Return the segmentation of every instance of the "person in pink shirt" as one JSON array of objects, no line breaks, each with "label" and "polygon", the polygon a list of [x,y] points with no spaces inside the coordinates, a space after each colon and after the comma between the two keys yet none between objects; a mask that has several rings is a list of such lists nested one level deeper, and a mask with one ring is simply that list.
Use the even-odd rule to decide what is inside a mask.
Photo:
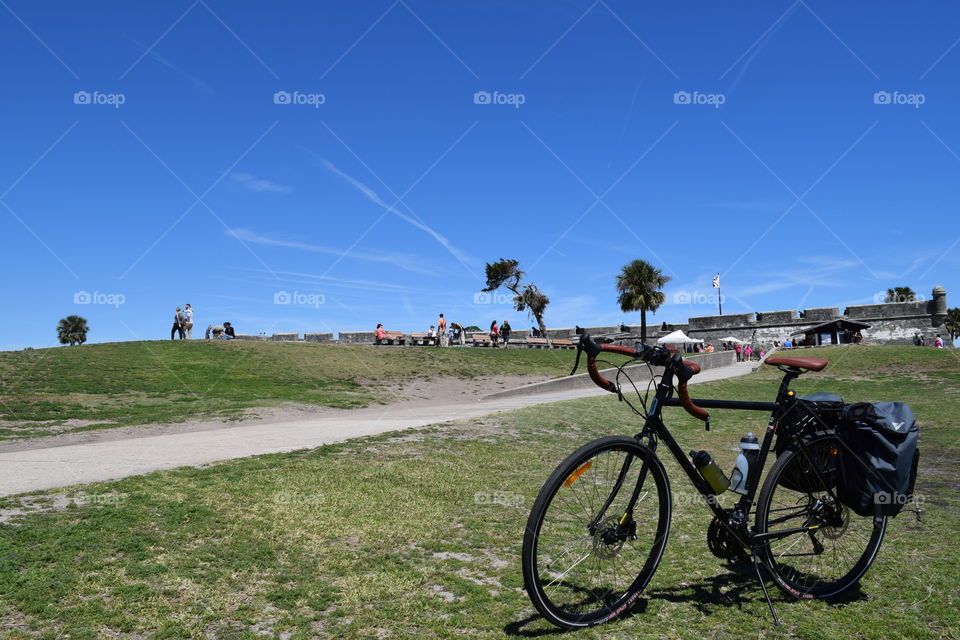
[{"label": "person in pink shirt", "polygon": [[752,357],[752,346],[748,344],[744,349],[744,360],[746,361],[750,361]]}]

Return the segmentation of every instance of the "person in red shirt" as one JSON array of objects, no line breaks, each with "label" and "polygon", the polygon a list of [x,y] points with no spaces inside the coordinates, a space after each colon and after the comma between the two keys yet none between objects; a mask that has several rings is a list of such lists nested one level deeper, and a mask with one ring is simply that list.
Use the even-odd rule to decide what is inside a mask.
[{"label": "person in red shirt", "polygon": [[495,319],[491,324],[489,333],[492,343],[492,347],[497,347],[499,339],[499,330]]},{"label": "person in red shirt", "polygon": [[376,340],[376,344],[380,344],[385,337],[385,333],[382,323],[377,325],[375,336]]}]

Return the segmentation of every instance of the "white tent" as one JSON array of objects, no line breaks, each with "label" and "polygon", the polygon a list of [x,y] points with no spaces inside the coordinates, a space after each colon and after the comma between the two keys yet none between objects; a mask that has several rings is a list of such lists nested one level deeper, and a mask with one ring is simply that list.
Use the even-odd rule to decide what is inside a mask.
[{"label": "white tent", "polygon": [[729,337],[722,338],[718,341],[722,343],[727,343],[731,342],[736,343],[744,343],[744,341],[743,341],[731,336],[727,336]]},{"label": "white tent", "polygon": [[687,336],[681,330],[677,330],[656,340],[658,344],[682,344],[703,343],[703,340],[691,338]]}]

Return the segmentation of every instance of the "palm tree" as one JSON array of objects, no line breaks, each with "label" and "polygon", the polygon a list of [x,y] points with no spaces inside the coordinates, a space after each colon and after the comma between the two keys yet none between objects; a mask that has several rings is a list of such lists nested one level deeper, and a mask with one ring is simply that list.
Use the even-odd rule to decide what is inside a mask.
[{"label": "palm tree", "polygon": [[486,276],[486,287],[481,291],[488,292],[494,291],[502,286],[514,294],[513,303],[518,312],[528,311],[538,323],[542,337],[546,339],[548,346],[552,346],[543,318],[545,310],[550,301],[546,295],[539,291],[535,284],[521,284],[525,273],[519,269],[519,261],[512,259],[501,259],[493,263],[487,263],[485,268]]},{"label": "palm tree", "polygon": [[641,340],[646,343],[646,311],[654,312],[664,303],[664,295],[661,290],[671,278],[645,261],[637,259],[632,261],[624,266],[616,281],[616,288],[619,294],[618,302],[623,312],[641,311]]},{"label": "palm tree", "polygon": [[885,301],[887,303],[916,302],[916,293],[909,287],[895,287],[887,289]]},{"label": "palm tree", "polygon": [[82,344],[86,341],[89,329],[86,318],[75,315],[71,315],[60,320],[57,327],[58,338],[61,344],[69,344],[70,346]]},{"label": "palm tree", "polygon": [[954,340],[958,337],[960,337],[960,308],[948,309],[946,320],[944,326],[951,336],[951,340]]}]

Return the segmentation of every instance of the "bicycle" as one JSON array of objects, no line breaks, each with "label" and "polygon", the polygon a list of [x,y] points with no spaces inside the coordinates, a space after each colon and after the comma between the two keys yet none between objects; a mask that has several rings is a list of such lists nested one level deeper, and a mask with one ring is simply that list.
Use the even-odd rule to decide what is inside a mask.
[{"label": "bicycle", "polygon": [[[608,436],[593,440],[568,456],[544,483],[530,511],[523,543],[522,565],[525,588],[539,614],[558,627],[576,629],[608,622],[625,612],[648,585],[661,560],[669,536],[672,506],[669,478],[656,450],[662,441],[714,514],[708,530],[708,546],[715,555],[730,560],[745,558],[752,562],[775,624],[780,624],[761,572],[762,565],[780,589],[796,599],[825,598],[838,595],[856,584],[874,561],[886,531],[887,516],[860,517],[837,500],[838,453],[842,445],[835,435],[839,415],[834,396],[822,402],[798,398],[789,384],[806,371],[820,371],[828,365],[826,360],[796,357],[768,357],[765,362],[785,372],[774,402],[691,399],[686,384],[701,368],[663,347],[597,344],[584,332],[580,338],[574,371],[578,370],[581,354],[586,351],[588,376],[600,387],[616,394],[644,419],[643,429],[634,436]],[[709,427],[709,409],[768,411],[771,415],[755,462],[750,465],[743,491],[734,507],[722,508],[716,491],[685,454],[660,417],[663,406],[680,406]],[[633,384],[643,404],[643,414],[624,396],[619,382],[625,366],[636,361],[664,368],[658,380],[650,369],[650,384],[657,388],[649,407]],[[596,365],[602,351],[632,358],[618,368],[616,383],[604,377]],[[760,488],[761,477],[772,446],[777,456]]]}]

